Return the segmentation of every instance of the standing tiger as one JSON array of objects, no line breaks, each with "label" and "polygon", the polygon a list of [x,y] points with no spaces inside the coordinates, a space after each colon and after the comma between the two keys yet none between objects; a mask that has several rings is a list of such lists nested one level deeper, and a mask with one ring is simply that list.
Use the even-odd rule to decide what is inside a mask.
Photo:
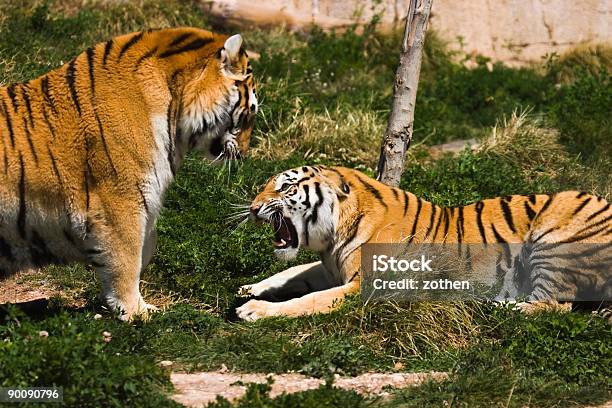
[{"label": "standing tiger", "polygon": [[[471,243],[475,244],[516,243],[534,248],[542,244],[559,243],[598,244],[600,249],[612,249],[612,209],[606,200],[583,192],[567,191],[552,195],[516,195],[484,200],[463,207],[443,208],[400,189],[387,186],[355,170],[340,167],[306,166],[289,170],[272,177],[250,205],[251,219],[271,223],[275,231],[275,254],[282,259],[293,259],[302,245],[320,254],[321,261],[290,268],[258,283],[241,287],[238,295],[257,296],[237,309],[237,316],[248,321],[268,316],[293,316],[330,311],[338,305],[346,295],[360,292],[361,246],[368,243]],[[514,278],[525,262],[531,263],[529,279],[531,289],[522,308],[527,311],[559,305],[551,295],[551,285],[563,287],[564,296],[573,297],[587,286],[607,299],[612,299],[612,257],[609,252],[597,269],[580,270],[564,269],[550,263],[534,252],[510,257],[502,264],[503,284],[500,294],[502,299],[510,299],[519,292]],[[562,259],[581,257],[581,253],[563,254]],[[263,299],[286,299],[291,295],[298,296],[285,301],[271,302]]]},{"label": "standing tiger", "polygon": [[0,88],[0,278],[25,267],[77,261],[92,264],[101,280],[103,300],[125,320],[154,308],[144,302],[139,290],[140,272],[151,258],[155,243],[155,227],[164,194],[189,150],[203,151],[210,160],[235,158],[247,151],[258,107],[252,70],[239,34],[229,37],[194,28],[177,28],[131,33],[93,46],[63,66],[33,80]]}]

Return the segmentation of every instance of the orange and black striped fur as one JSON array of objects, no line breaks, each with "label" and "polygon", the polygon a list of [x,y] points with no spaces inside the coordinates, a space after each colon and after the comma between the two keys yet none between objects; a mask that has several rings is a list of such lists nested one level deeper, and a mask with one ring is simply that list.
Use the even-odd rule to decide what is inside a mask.
[{"label": "orange and black striped fur", "polygon": [[150,309],[139,293],[139,274],[151,257],[155,241],[155,226],[164,193],[189,149],[203,151],[209,159],[234,158],[247,151],[257,107],[252,71],[239,34],[229,37],[194,28],[177,28],[131,33],[93,46],[63,66],[33,80],[0,88],[0,276],[32,266],[79,261],[94,265],[101,280],[104,300],[126,319]]},{"label": "orange and black striped fur", "polygon": [[[606,200],[583,192],[569,191],[551,195],[516,195],[484,200],[462,207],[442,208],[405,191],[387,186],[355,170],[340,167],[307,166],[286,171],[271,178],[263,190],[252,202],[250,209],[252,219],[271,223],[275,229],[275,253],[282,258],[294,258],[300,246],[319,252],[322,261],[291,268],[258,283],[242,287],[240,293],[257,297],[237,309],[238,317],[249,320],[278,315],[292,316],[332,310],[346,295],[360,291],[361,245],[368,243],[527,243],[533,246],[549,243],[603,244],[605,248],[612,248],[612,209]],[[575,296],[583,284],[594,286],[608,299],[612,298],[612,277],[610,268],[612,257],[608,256],[606,263],[601,270],[564,270],[531,258],[526,260],[533,262],[530,277],[531,288],[526,305],[559,305],[550,296],[550,284],[565,286],[565,296]],[[517,294],[514,278],[516,263],[522,260],[510,253],[500,265],[503,281],[500,299],[510,299]],[[292,296],[289,300],[272,302],[263,299],[281,300]]]}]

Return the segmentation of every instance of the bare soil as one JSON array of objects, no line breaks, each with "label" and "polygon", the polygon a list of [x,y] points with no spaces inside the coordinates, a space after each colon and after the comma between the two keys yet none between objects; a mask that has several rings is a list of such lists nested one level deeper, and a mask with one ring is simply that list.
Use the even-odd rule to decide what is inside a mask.
[{"label": "bare soil", "polygon": [[476,139],[467,139],[465,140],[457,140],[442,144],[435,145],[428,148],[429,153],[431,154],[432,158],[436,159],[442,157],[446,153],[450,153],[454,155],[457,155],[463,151],[467,146],[472,150],[478,149],[479,144]]},{"label": "bare soil", "polygon": [[[215,400],[218,395],[231,401],[238,399],[245,394],[248,383],[266,383],[268,376],[273,379],[270,396],[274,397],[284,393],[294,393],[318,388],[326,382],[324,380],[295,373],[277,374],[254,373],[248,374],[217,371],[218,372],[182,373],[172,373],[171,380],[177,392],[172,397],[175,401],[189,407],[202,407]],[[367,373],[354,377],[337,377],[334,382],[335,387],[352,390],[364,395],[373,395],[384,396],[389,395],[387,388],[403,388],[411,386],[417,386],[428,380],[440,381],[447,378],[449,374],[442,372],[424,372],[420,373]]]},{"label": "bare soil", "polygon": [[10,303],[14,304],[31,302],[41,300],[46,300],[56,295],[60,294],[60,289],[52,284],[35,270],[30,270],[15,274],[4,280],[0,281],[0,304]]}]

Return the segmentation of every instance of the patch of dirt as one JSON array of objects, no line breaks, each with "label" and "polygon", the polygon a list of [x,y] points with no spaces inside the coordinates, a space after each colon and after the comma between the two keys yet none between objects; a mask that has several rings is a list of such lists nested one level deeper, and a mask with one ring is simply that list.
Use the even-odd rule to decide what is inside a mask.
[{"label": "patch of dirt", "polygon": [[41,300],[46,300],[60,293],[60,289],[53,285],[36,270],[30,270],[17,273],[4,280],[0,281],[0,304],[12,303],[13,304],[31,302]]},{"label": "patch of dirt", "polygon": [[468,146],[472,151],[478,148],[479,144],[476,139],[467,139],[465,140],[457,140],[442,144],[432,146],[428,148],[430,155],[435,159],[442,157],[446,153],[450,153],[456,155],[463,151]]},{"label": "patch of dirt", "polygon": [[[182,373],[171,373],[171,380],[177,393],[171,398],[179,403],[189,407],[202,407],[215,400],[218,395],[231,401],[241,398],[245,393],[248,383],[265,383],[270,376],[274,380],[270,394],[272,398],[284,393],[294,393],[318,388],[326,382],[324,380],[294,373],[280,374],[273,374],[255,373],[247,374],[216,371],[218,372]],[[446,372],[423,372],[421,373],[367,373],[354,377],[343,377],[337,376],[334,382],[335,387],[351,390],[363,395],[376,395],[383,396],[388,395],[387,387],[400,388],[420,385],[429,380],[441,381],[449,377]]]},{"label": "patch of dirt", "polygon": [[603,404],[598,406],[586,406],[582,408],[612,408],[612,401],[608,401]]}]

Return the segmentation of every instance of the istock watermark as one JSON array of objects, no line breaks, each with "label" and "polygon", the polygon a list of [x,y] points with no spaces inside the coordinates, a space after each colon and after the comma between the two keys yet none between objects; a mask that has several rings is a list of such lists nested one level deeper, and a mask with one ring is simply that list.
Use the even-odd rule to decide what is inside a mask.
[{"label": "istock watermark", "polygon": [[470,282],[466,280],[460,281],[447,279],[425,280],[420,281],[413,279],[387,280],[380,278],[373,279],[372,287],[376,290],[420,290],[418,289],[427,290],[470,290]]},{"label": "istock watermark", "polygon": [[604,302],[612,301],[612,243],[590,244],[412,244],[366,244],[361,247],[362,298],[366,301],[379,300],[427,301],[485,299],[498,301],[543,300]]},{"label": "istock watermark", "polygon": [[389,270],[394,272],[419,271],[426,271],[433,272],[430,265],[432,261],[431,259],[426,259],[425,255],[421,255],[421,259],[414,259],[410,260],[406,259],[397,259],[393,256],[381,255],[373,255],[372,259],[373,271],[378,272],[385,272]]}]

